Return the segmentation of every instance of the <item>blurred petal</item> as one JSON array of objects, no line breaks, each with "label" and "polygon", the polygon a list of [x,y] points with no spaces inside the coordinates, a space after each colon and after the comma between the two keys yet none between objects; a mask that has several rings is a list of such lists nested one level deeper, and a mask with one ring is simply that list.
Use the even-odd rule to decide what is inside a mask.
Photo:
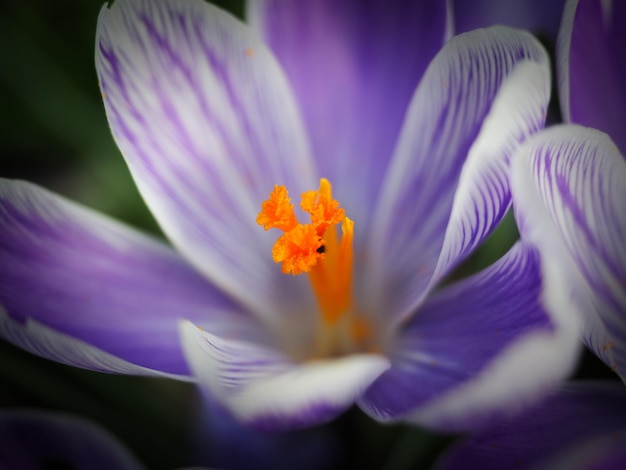
[{"label": "blurred petal", "polygon": [[332,359],[311,360],[302,364],[295,363],[271,346],[262,343],[236,341],[212,335],[199,329],[190,322],[184,322],[181,326],[181,335],[186,355],[193,373],[202,384],[241,421],[260,429],[294,429],[322,423],[334,418],[354,403],[359,395],[390,365],[387,359],[379,355],[361,354]]},{"label": "blurred petal", "polygon": [[557,48],[560,99],[564,120],[574,123],[596,128],[609,134],[625,156],[626,154],[626,89],[624,85],[626,81],[626,2],[620,1],[592,0],[569,0],[566,5]]},{"label": "blurred petal", "polygon": [[248,15],[251,25],[256,28],[275,53],[289,78],[299,102],[308,128],[314,153],[322,174],[333,183],[335,195],[350,216],[359,226],[358,238],[368,231],[373,206],[378,197],[380,185],[394,149],[410,99],[427,65],[443,45],[450,33],[447,29],[447,6],[445,0],[412,1],[408,0],[350,0],[338,2],[331,0],[255,0],[248,3]]},{"label": "blurred petal", "polygon": [[[369,297],[365,303],[375,311],[385,311],[395,322],[411,313],[421,300],[432,277],[450,218],[459,179],[463,176],[459,198],[471,194],[471,199],[458,201],[451,227],[450,253],[444,252],[444,264],[448,264],[477,244],[505,212],[509,202],[508,189],[503,173],[511,153],[519,141],[542,125],[548,86],[547,76],[548,58],[540,44],[529,34],[505,28],[497,27],[460,35],[448,42],[430,65],[412,101],[395,156],[385,182],[385,190],[376,211],[376,222],[368,260],[374,268],[368,269],[363,290]],[[377,305],[378,299],[396,299],[393,305]],[[470,231],[463,244],[454,239],[462,236],[464,231]],[[523,81],[534,70],[538,75],[527,83]],[[481,215],[472,215],[477,206],[481,206]],[[464,164],[471,156],[471,160],[464,171]]]},{"label": "blurred petal", "polygon": [[115,438],[96,424],[80,418],[57,413],[28,410],[3,410],[0,415],[0,469],[39,469],[114,470],[138,470],[144,468],[129,451]]},{"label": "blurred petal", "polygon": [[610,469],[626,468],[626,454],[623,449],[626,442],[626,389],[620,384],[608,382],[572,382],[553,392],[538,404],[509,419],[503,420],[463,441],[451,449],[435,467],[439,470],[451,470],[461,468],[479,468],[483,470],[493,470],[506,468],[555,470]]},{"label": "blurred petal", "polygon": [[551,128],[533,138],[520,149],[513,166],[512,187],[518,221],[522,237],[540,248],[547,264],[570,286],[568,295],[575,296],[584,313],[583,340],[604,362],[626,380],[626,240],[626,213],[623,208],[626,197],[626,161],[608,136],[596,130],[571,125]]},{"label": "blurred petal", "polygon": [[191,319],[207,327],[232,327],[244,316],[234,311],[232,303],[212,287],[167,246],[105,217],[28,183],[1,179],[0,184],[0,336],[30,351],[61,362],[110,372],[187,374],[188,370],[180,345],[177,322],[181,318]]},{"label": "blurred petal", "polygon": [[419,424],[448,431],[466,430],[478,427],[485,420],[495,415],[508,413],[539,395],[570,372],[575,362],[578,342],[575,328],[563,328],[559,319],[551,318],[541,300],[546,294],[542,281],[538,253],[531,247],[518,243],[504,257],[481,273],[439,291],[422,306],[419,312],[407,325],[389,351],[392,367],[373,384],[360,401],[360,405],[375,418],[383,420],[403,418]]},{"label": "blurred petal", "polygon": [[125,157],[142,194],[166,234],[187,259],[218,286],[257,313],[270,317],[285,309],[291,299],[299,296],[299,287],[308,288],[305,283],[293,283],[279,295],[273,288],[286,279],[271,260],[271,248],[276,236],[265,232],[254,222],[262,204],[275,184],[283,184],[295,195],[318,186],[317,178],[308,153],[307,139],[287,83],[277,63],[257,37],[243,24],[229,14],[201,0],[117,0],[111,8],[103,7],[98,21],[96,61],[109,123],[116,141]]}]

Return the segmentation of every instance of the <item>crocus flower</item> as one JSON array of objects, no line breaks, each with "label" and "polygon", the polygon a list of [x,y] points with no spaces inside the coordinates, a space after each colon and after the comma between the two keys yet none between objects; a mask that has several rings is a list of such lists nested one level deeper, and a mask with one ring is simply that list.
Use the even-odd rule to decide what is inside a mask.
[{"label": "crocus flower", "polygon": [[579,470],[620,469],[626,467],[626,390],[621,384],[607,381],[587,382],[569,382],[549,394],[539,403],[520,414],[506,419],[487,429],[479,432],[451,448],[434,467],[438,470],[451,470],[467,468],[477,468],[488,470],[505,468],[555,470]]},{"label": "crocus flower", "polygon": [[13,469],[47,469],[51,468],[122,470],[140,470],[145,467],[114,437],[95,423],[72,415],[24,409],[24,410],[0,411],[0,468]]},{"label": "crocus flower", "polygon": [[102,10],[97,26],[96,63],[110,129],[144,198],[175,250],[25,182],[3,181],[0,190],[1,336],[28,350],[62,362],[98,370],[185,378],[191,376],[241,421],[267,429],[302,427],[329,420],[354,403],[378,420],[406,419],[444,429],[464,429],[533,398],[571,370],[577,343],[557,289],[548,289],[536,248],[520,242],[489,269],[448,286],[443,281],[494,229],[509,207],[508,163],[518,144],[543,126],[550,85],[548,57],[531,34],[499,27],[471,32],[451,39],[445,1],[250,1],[247,25],[201,0],[160,1],[119,0]]},{"label": "crocus flower", "polygon": [[[537,247],[547,268],[548,284],[560,285],[577,306],[568,314],[580,316],[584,342],[624,380],[626,316],[626,241],[626,216],[622,208],[626,197],[626,162],[609,136],[597,130],[576,125],[559,125],[528,138],[513,158],[511,185],[514,206],[522,240]],[[604,383],[571,382],[551,394],[540,403],[515,416],[497,421],[456,446],[441,460],[438,470],[461,468],[580,469],[618,469],[626,466],[624,447],[626,432],[626,390],[622,384],[608,381]]]},{"label": "crocus flower", "polygon": [[564,116],[568,121],[596,127],[607,134],[577,125],[563,126],[543,133],[528,141],[520,151],[520,157],[513,167],[513,188],[517,217],[526,227],[522,229],[522,237],[535,244],[555,266],[555,274],[566,279],[583,315],[582,338],[588,347],[625,381],[626,379],[626,216],[623,206],[626,199],[626,171],[624,130],[626,126],[626,66],[626,17],[623,2],[610,3],[592,0],[567,2],[559,42],[559,86]]}]

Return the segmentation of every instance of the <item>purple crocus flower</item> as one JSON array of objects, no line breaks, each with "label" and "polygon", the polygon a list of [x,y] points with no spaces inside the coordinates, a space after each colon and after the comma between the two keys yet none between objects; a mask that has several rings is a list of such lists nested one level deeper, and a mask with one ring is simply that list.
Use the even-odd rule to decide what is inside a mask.
[{"label": "purple crocus flower", "polygon": [[[247,25],[202,0],[119,0],[102,9],[97,26],[96,62],[109,125],[142,194],[174,249],[28,183],[5,181],[0,185],[0,304],[0,335],[25,349],[65,363],[102,371],[193,378],[241,421],[263,428],[297,428],[328,421],[355,403],[378,421],[404,419],[443,429],[465,429],[534,398],[570,371],[576,356],[575,326],[564,313],[560,291],[544,284],[544,270],[535,247],[520,242],[490,268],[457,283],[445,284],[447,277],[493,230],[510,206],[508,163],[518,144],[543,127],[550,86],[548,57],[531,34],[497,26],[451,38],[445,1],[250,1]],[[303,196],[302,211],[295,211],[286,193]],[[258,225],[283,230],[280,237]]]},{"label": "purple crocus flower", "polygon": [[434,467],[438,470],[451,470],[467,468],[477,468],[488,470],[503,468],[557,470],[600,470],[622,469],[626,467],[626,390],[620,383],[599,382],[571,382],[552,392],[539,403],[520,414],[503,420],[496,425],[477,433],[449,450]]},{"label": "purple crocus flower", "polygon": [[536,135],[520,149],[520,157],[513,167],[513,189],[517,216],[522,226],[522,236],[536,245],[555,266],[555,274],[565,277],[583,315],[582,335],[584,343],[626,382],[626,215],[623,206],[626,199],[626,170],[624,130],[626,126],[626,11],[622,2],[609,3],[598,0],[581,0],[567,2],[559,42],[559,86],[564,116],[568,121],[596,127],[609,134],[575,125],[561,126]]}]

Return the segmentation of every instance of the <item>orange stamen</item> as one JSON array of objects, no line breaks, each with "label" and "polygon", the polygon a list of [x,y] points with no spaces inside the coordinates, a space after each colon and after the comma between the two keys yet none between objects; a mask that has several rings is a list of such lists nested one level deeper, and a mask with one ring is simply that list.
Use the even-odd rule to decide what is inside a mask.
[{"label": "orange stamen", "polygon": [[273,248],[272,253],[273,260],[277,263],[282,263],[281,269],[283,273],[297,275],[310,270],[324,255],[321,251],[318,251],[323,244],[322,239],[312,225],[308,224],[304,225],[298,225],[294,228],[280,237],[276,242]]},{"label": "orange stamen", "polygon": [[270,194],[269,199],[262,203],[262,208],[256,219],[257,224],[262,225],[266,231],[272,228],[277,228],[284,231],[289,231],[296,227],[298,223],[294,211],[294,207],[291,203],[286,188],[283,186],[275,185],[273,190]]},{"label": "orange stamen", "polygon": [[308,191],[302,194],[302,200],[300,205],[302,210],[310,214],[311,218],[311,222],[316,228],[321,237],[328,227],[336,224],[342,221],[345,217],[345,213],[343,209],[339,207],[339,203],[332,198],[330,183],[325,179],[321,179],[320,184],[320,188],[316,191]]},{"label": "orange stamen", "polygon": [[[267,200],[262,203],[262,208],[257,218],[257,223],[266,229],[277,228],[285,233],[275,242],[272,252],[273,261],[281,264],[281,272],[294,275],[307,273],[318,302],[323,323],[326,345],[320,349],[327,352],[336,346],[328,345],[328,338],[336,338],[329,341],[334,344],[338,341],[336,334],[343,338],[347,334],[349,343],[364,341],[369,334],[367,322],[355,315],[352,294],[353,256],[353,242],[354,222],[345,216],[345,212],[333,198],[331,184],[325,179],[321,179],[319,190],[303,192],[300,206],[302,210],[310,215],[311,222],[306,224],[298,223],[294,210],[285,187],[276,185]],[[337,226],[341,222],[341,239],[338,235]]]}]

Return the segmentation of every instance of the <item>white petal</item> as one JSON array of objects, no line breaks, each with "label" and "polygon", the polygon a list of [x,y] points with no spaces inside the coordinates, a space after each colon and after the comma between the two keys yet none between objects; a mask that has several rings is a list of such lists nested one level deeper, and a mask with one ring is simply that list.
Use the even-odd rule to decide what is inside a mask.
[{"label": "white petal", "polygon": [[[517,108],[506,124],[507,134],[498,139],[499,148],[490,148],[481,142],[476,152],[489,149],[489,155],[480,155],[492,164],[475,166],[472,171],[485,170],[484,181],[494,172],[501,174],[500,159],[506,160],[511,150],[524,135],[540,126],[542,119],[541,101],[545,98],[545,90],[539,82],[546,79],[547,54],[537,40],[526,33],[498,26],[460,35],[449,41],[431,63],[413,97],[389,171],[386,176],[382,195],[376,208],[375,224],[368,253],[368,265],[361,290],[366,298],[363,304],[375,311],[383,311],[396,322],[413,312],[426,293],[440,254],[463,166],[484,125],[485,133],[489,135],[494,122],[484,123],[486,119],[492,119],[490,112],[494,106],[498,114],[504,104],[515,104]],[[508,204],[507,194],[501,199],[493,197],[493,216],[501,215]],[[521,86],[519,80],[533,68],[543,71],[527,86]],[[529,62],[537,65],[524,65],[521,72],[516,72],[520,66]],[[495,178],[493,186],[498,187],[502,182]],[[525,96],[529,101],[527,107],[521,103]],[[480,221],[487,224],[486,231],[494,221]],[[515,96],[515,89],[523,96]],[[516,74],[511,82],[506,80]]]},{"label": "white petal", "polygon": [[230,340],[212,335],[199,329],[190,322],[182,322],[181,327],[183,346],[191,368],[200,383],[208,388],[212,395],[232,412],[240,420],[263,429],[288,429],[318,424],[330,420],[354,403],[363,391],[383,372],[390,366],[388,360],[380,355],[362,354],[333,359],[313,360],[299,364],[291,361],[271,345]]},{"label": "white petal", "polygon": [[551,128],[529,140],[516,155],[512,170],[512,188],[517,219],[522,237],[539,247],[547,266],[561,279],[563,294],[575,299],[570,315],[581,314],[584,321],[582,333],[584,342],[626,381],[626,240],[626,212],[623,205],[626,200],[626,161],[608,136],[596,130],[570,125]]},{"label": "white petal", "polygon": [[480,133],[471,148],[461,173],[441,253],[431,283],[432,287],[476,247],[495,227],[509,207],[509,165],[511,156],[522,141],[543,127],[550,93],[550,72],[547,62],[540,64],[528,61],[520,63],[504,83],[483,123]]},{"label": "white petal", "polygon": [[286,278],[272,260],[271,247],[278,235],[265,231],[254,222],[261,206],[275,184],[285,185],[293,197],[318,185],[309,151],[307,137],[287,82],[277,62],[261,41],[241,22],[222,10],[201,0],[117,0],[112,6],[103,8],[98,21],[96,59],[108,120],[117,143],[125,157],[139,189],[163,230],[184,257],[216,285],[255,312],[267,318],[277,316],[308,285],[292,281],[289,289],[275,290]]}]

